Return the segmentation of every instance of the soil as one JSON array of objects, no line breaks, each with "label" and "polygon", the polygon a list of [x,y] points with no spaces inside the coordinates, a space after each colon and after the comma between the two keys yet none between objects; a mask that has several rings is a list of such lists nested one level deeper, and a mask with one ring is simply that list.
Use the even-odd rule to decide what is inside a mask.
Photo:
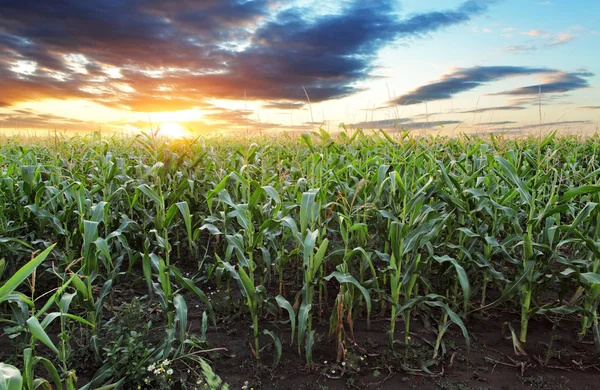
[{"label": "soil", "polygon": [[[405,347],[402,320],[396,324],[396,342],[393,353],[389,348],[387,332],[389,318],[373,316],[368,327],[365,319],[356,320],[354,327],[355,340],[348,331],[346,346],[346,366],[336,362],[336,340],[329,335],[328,315],[314,316],[313,323],[317,336],[313,350],[313,366],[307,366],[303,348],[299,356],[296,339],[290,347],[291,336],[289,323],[263,320],[259,325],[261,330],[267,329],[278,335],[283,345],[282,357],[277,366],[273,365],[275,352],[272,339],[266,335],[261,335],[261,360],[257,360],[252,356],[250,319],[243,307],[231,308],[226,302],[236,301],[216,293],[211,297],[218,319],[216,328],[210,325],[206,339],[213,348],[227,350],[201,355],[213,363],[215,372],[234,389],[240,389],[248,381],[248,388],[285,390],[318,389],[430,389],[456,390],[479,389],[524,389],[547,390],[572,389],[596,389],[600,387],[600,356],[596,353],[591,331],[583,340],[579,340],[580,321],[575,317],[556,317],[537,315],[530,319],[527,343],[524,347],[527,356],[519,356],[514,349],[506,323],[511,323],[515,330],[519,329],[519,311],[515,308],[502,307],[483,312],[473,312],[465,322],[469,334],[471,347],[468,355],[464,338],[458,326],[450,325],[443,339],[442,355],[432,363],[435,334],[424,317],[412,317],[409,351]],[[201,334],[203,304],[186,294],[190,333]],[[144,288],[138,290],[125,289],[120,295],[124,302],[135,296],[144,295]],[[10,356],[14,351],[5,338],[0,338],[0,355]],[[87,383],[93,373],[78,370],[81,383]],[[163,328],[156,328],[151,337],[162,337]],[[56,329],[50,329],[51,337],[56,339]]]},{"label": "soil", "polygon": [[[373,318],[369,329],[365,321],[358,321],[355,325],[356,344],[350,341],[346,347],[350,361],[354,361],[353,368],[336,363],[336,344],[333,338],[327,337],[328,324],[316,325],[317,333],[325,336],[315,342],[312,367],[307,367],[304,355],[298,356],[296,341],[290,348],[289,324],[260,323],[261,329],[268,329],[278,334],[284,345],[281,361],[273,368],[274,353],[271,339],[267,336],[261,339],[261,361],[255,360],[251,353],[249,318],[239,318],[234,321],[220,323],[217,332],[212,326],[207,335],[212,345],[228,349],[226,353],[211,356],[216,372],[234,389],[241,388],[246,380],[253,389],[443,389],[451,390],[474,389],[534,389],[538,390],[579,389],[597,389],[600,378],[600,359],[596,353],[591,335],[579,342],[578,337],[579,322],[574,319],[555,319],[540,316],[530,319],[528,338],[525,348],[527,356],[516,356],[511,340],[503,337],[503,323],[511,321],[517,331],[519,314],[497,310],[483,316],[475,313],[466,324],[472,342],[468,363],[465,341],[458,327],[450,327],[444,339],[446,354],[437,364],[428,367],[429,373],[421,368],[422,362],[432,359],[433,349],[430,343],[435,343],[435,335],[416,318],[411,321],[411,342],[406,365],[404,339],[398,330],[404,327],[398,322],[396,338],[403,338],[393,353],[389,350],[386,332],[388,320]],[[191,331],[199,331],[200,317],[190,313]],[[548,345],[552,339],[552,347],[549,352]]]}]

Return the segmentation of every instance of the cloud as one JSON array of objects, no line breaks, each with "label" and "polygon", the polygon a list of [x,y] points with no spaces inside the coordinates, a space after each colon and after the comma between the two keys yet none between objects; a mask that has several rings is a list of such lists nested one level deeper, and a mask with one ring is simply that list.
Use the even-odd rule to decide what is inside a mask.
[{"label": "cloud", "polygon": [[297,102],[280,100],[275,100],[277,101],[270,101],[267,103],[262,105],[263,108],[268,109],[293,110],[300,109],[304,108],[305,104],[305,103],[301,102]]},{"label": "cloud", "polygon": [[534,37],[536,37],[545,35],[549,34],[546,31],[534,29],[525,32],[521,32],[520,34],[529,36]]},{"label": "cloud", "polygon": [[496,121],[492,122],[488,122],[478,123],[475,125],[480,126],[498,126],[512,124],[516,123],[518,122],[510,121]]},{"label": "cloud", "polygon": [[527,52],[531,51],[538,50],[539,46],[535,45],[511,45],[507,46],[501,50],[501,53],[518,53]]},{"label": "cloud", "polygon": [[[553,130],[562,127],[572,127],[575,125],[589,125],[595,123],[587,120],[575,120],[573,121],[563,121],[552,123],[543,123],[542,125],[538,124],[531,124],[516,126],[511,127],[506,129],[513,131],[518,130],[539,129],[541,128],[545,130]],[[498,128],[494,130],[501,130],[501,128]]]},{"label": "cloud", "polygon": [[29,110],[12,110],[12,111],[0,117],[0,128],[13,128],[23,130],[48,130],[69,131],[94,131],[98,129],[98,122],[86,121],[44,113],[36,113]]},{"label": "cloud", "polygon": [[409,119],[404,118],[402,119],[395,119],[371,121],[366,121],[354,123],[349,126],[354,128],[373,129],[394,129],[398,130],[423,129],[429,129],[447,125],[457,125],[463,122],[457,120],[417,121],[415,122]]},{"label": "cloud", "polygon": [[24,2],[4,2],[0,16],[0,77],[4,102],[9,104],[48,98],[90,100],[104,105],[138,111],[178,110],[206,106],[206,99],[243,99],[245,89],[248,99],[271,101],[302,101],[304,97],[303,85],[314,102],[347,96],[361,90],[357,83],[370,77],[378,51],[389,43],[423,37],[447,27],[464,23],[485,12],[493,1],[469,0],[452,9],[433,11],[403,16],[399,14],[397,1],[389,0],[375,2],[349,1],[333,13],[323,14],[320,10],[295,4],[282,6],[266,0],[145,1],[130,0],[97,2],[66,0],[58,3],[41,0]]},{"label": "cloud", "polygon": [[[558,33],[553,33],[541,30],[535,29],[520,33],[521,35],[525,35],[537,39],[539,43],[527,43],[507,46],[500,50],[500,53],[519,53],[550,48],[567,44],[573,41],[581,35],[594,35],[595,31],[588,30],[580,26],[572,26],[565,31]],[[539,40],[543,40],[540,44]]]},{"label": "cloud", "polygon": [[573,41],[577,36],[575,34],[566,32],[567,33],[561,33],[556,36],[552,40],[548,45],[550,46],[554,46],[566,44]]},{"label": "cloud", "polygon": [[582,106],[577,108],[580,108],[578,109],[593,110],[600,110],[600,106]]},{"label": "cloud", "polygon": [[527,86],[492,94],[490,95],[511,95],[515,96],[526,95],[536,95],[540,93],[544,94],[553,93],[561,93],[568,92],[579,89],[587,88],[590,86],[587,78],[594,76],[591,72],[582,71],[580,72],[574,72],[570,73],[566,72],[556,72],[553,74],[547,76],[540,84]]},{"label": "cloud", "polygon": [[527,75],[545,74],[555,72],[554,70],[546,68],[525,67],[515,66],[477,66],[469,68],[460,68],[448,74],[442,76],[441,80],[425,85],[419,87],[405,94],[394,100],[397,104],[404,105],[416,104],[426,101],[447,99],[461,92],[472,90],[487,83],[511,77]]},{"label": "cloud", "polygon": [[539,106],[540,104],[543,106],[549,104],[563,104],[558,99],[564,98],[568,96],[568,94],[550,94],[540,90],[538,85],[538,91],[534,94],[524,96],[522,95],[516,95],[519,97],[513,98],[509,101],[509,105],[518,106]]},{"label": "cloud", "polygon": [[433,100],[448,99],[459,93],[472,90],[486,84],[515,76],[542,76],[542,82],[538,84],[495,93],[489,95],[538,95],[540,88],[543,94],[567,92],[589,87],[587,79],[595,74],[583,70],[570,73],[554,69],[533,67],[507,66],[477,66],[469,68],[459,68],[452,72],[442,76],[440,80],[419,87],[393,100],[398,105],[410,105]]},{"label": "cloud", "polygon": [[521,110],[525,109],[525,107],[517,106],[500,106],[496,107],[480,108],[472,110],[463,111],[459,112],[465,114],[476,113],[481,113],[491,111],[508,111]]}]

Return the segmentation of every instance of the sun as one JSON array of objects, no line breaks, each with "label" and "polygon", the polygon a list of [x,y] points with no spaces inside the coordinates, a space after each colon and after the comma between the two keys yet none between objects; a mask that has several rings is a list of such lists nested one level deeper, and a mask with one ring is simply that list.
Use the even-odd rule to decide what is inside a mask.
[{"label": "sun", "polygon": [[176,122],[165,122],[160,124],[158,134],[166,137],[173,138],[182,138],[189,137],[191,134],[185,127],[180,124]]}]

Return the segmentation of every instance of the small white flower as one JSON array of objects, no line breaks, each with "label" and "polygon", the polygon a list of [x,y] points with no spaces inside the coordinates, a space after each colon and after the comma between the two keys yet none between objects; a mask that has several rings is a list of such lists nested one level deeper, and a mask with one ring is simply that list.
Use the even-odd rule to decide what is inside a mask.
[{"label": "small white flower", "polygon": [[166,372],[167,375],[172,375],[173,373],[173,369],[171,369],[169,368]]},{"label": "small white flower", "polygon": [[346,362],[342,362],[342,366],[345,366],[346,364]]},{"label": "small white flower", "polygon": [[327,361],[325,359],[324,364],[327,364]]}]

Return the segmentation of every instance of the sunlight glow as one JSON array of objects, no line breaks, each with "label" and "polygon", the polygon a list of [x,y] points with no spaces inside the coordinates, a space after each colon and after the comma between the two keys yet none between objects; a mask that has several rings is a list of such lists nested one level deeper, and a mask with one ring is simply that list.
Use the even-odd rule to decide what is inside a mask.
[{"label": "sunlight glow", "polygon": [[186,128],[180,124],[175,122],[166,122],[160,124],[158,134],[166,137],[173,138],[183,138],[191,136],[190,132]]}]

